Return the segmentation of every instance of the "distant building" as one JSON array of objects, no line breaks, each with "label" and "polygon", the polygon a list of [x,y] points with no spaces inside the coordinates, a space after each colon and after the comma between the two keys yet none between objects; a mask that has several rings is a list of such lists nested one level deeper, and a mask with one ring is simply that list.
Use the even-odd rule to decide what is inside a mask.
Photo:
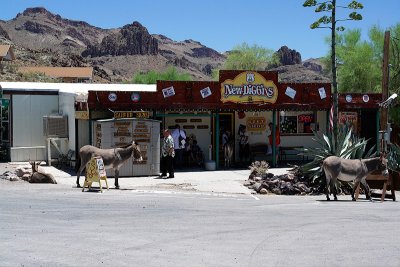
[{"label": "distant building", "polygon": [[11,61],[15,60],[15,56],[12,48],[11,45],[0,45],[0,71],[2,68],[2,62],[5,61]]},{"label": "distant building", "polygon": [[61,79],[62,82],[69,83],[91,83],[93,78],[93,67],[20,67],[19,70],[20,73],[40,73],[52,78],[56,78]]}]

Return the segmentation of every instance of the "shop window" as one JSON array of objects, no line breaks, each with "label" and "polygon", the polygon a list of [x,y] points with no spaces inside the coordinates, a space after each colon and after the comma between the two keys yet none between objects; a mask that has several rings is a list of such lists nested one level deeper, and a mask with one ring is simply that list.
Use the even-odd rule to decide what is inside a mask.
[{"label": "shop window", "polygon": [[316,112],[310,111],[280,111],[280,119],[279,121],[281,134],[312,134],[312,130],[316,128]]}]

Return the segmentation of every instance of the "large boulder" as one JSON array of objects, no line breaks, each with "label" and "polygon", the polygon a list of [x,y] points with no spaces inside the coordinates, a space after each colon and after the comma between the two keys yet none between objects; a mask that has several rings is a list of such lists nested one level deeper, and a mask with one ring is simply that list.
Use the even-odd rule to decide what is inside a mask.
[{"label": "large boulder", "polygon": [[282,46],[276,53],[277,53],[279,60],[282,65],[290,65],[301,64],[302,60],[301,59],[301,54],[295,50],[290,49],[286,46]]},{"label": "large boulder", "polygon": [[157,39],[151,36],[145,27],[138,22],[134,22],[131,24],[123,26],[120,31],[116,33],[112,33],[103,38],[100,44],[96,45],[89,45],[87,49],[82,52],[82,56],[86,57],[88,56],[95,57],[111,55],[111,56],[128,55],[158,55],[158,43]]}]

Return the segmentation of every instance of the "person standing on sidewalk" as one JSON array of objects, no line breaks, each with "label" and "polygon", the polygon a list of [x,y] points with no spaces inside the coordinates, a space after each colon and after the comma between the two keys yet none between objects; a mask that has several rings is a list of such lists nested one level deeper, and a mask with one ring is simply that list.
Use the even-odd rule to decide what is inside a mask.
[{"label": "person standing on sidewalk", "polygon": [[185,150],[186,136],[185,131],[180,129],[180,126],[176,123],[175,128],[171,134],[174,141],[175,157],[175,167],[180,168],[184,167],[183,166],[183,161],[184,163],[183,157]]},{"label": "person standing on sidewalk", "polygon": [[174,141],[168,129],[165,129],[163,133],[164,139],[163,137],[162,145],[161,158],[160,165],[161,173],[160,177],[163,178],[167,177],[167,171],[169,175],[168,178],[174,178],[174,173],[173,160],[175,155],[174,146]]}]

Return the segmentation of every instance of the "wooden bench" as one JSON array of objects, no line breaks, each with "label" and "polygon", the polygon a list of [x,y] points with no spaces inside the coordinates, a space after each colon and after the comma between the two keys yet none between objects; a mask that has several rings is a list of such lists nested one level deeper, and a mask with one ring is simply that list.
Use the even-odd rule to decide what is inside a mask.
[{"label": "wooden bench", "polygon": [[295,160],[302,159],[302,161],[303,161],[309,158],[308,157],[304,155],[299,156],[300,151],[297,149],[301,149],[305,147],[302,146],[283,146],[279,147],[279,160],[282,161]]},{"label": "wooden bench", "polygon": [[259,160],[263,160],[272,162],[272,154],[268,154],[267,156],[268,148],[269,144],[265,143],[253,143],[255,144],[250,144],[250,157],[251,161]]},{"label": "wooden bench", "polygon": [[[394,201],[396,200],[395,193],[395,186],[393,182],[393,177],[397,174],[394,172],[390,171],[388,176],[383,176],[380,171],[376,171],[369,174],[366,178],[366,180],[368,184],[371,189],[382,189],[381,197],[381,201],[384,201],[385,197],[389,197],[390,198]],[[355,198],[358,199],[360,186],[359,184],[355,192]],[[388,187],[392,188],[391,189],[391,195],[386,196],[386,192]],[[383,181],[383,186],[382,184]]]}]

